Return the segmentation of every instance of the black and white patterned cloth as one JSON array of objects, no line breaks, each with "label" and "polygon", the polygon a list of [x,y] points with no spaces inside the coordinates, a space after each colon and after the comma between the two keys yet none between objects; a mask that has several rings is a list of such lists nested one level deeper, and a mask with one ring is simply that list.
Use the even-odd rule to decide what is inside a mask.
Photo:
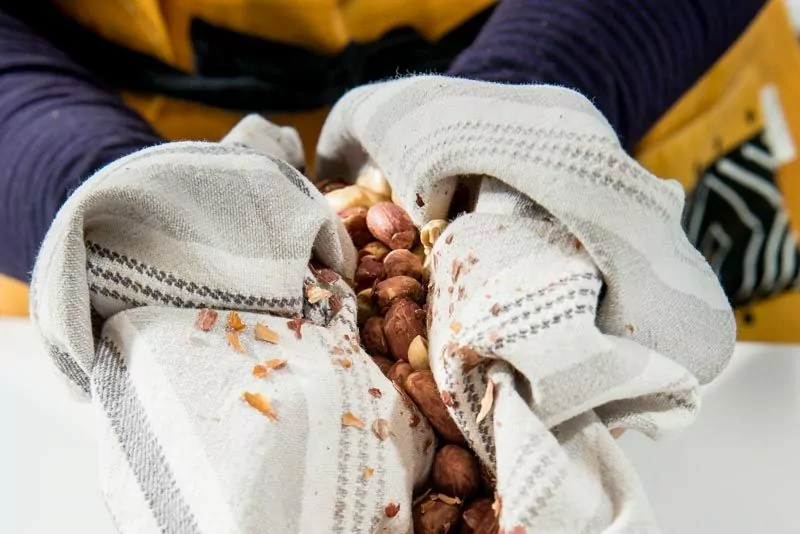
[{"label": "black and white patterned cloth", "polygon": [[800,277],[800,255],[797,236],[791,227],[782,194],[775,182],[776,160],[772,156],[761,132],[722,156],[701,173],[699,180],[688,198],[685,215],[685,226],[690,240],[708,260],[721,282],[726,293],[734,304],[740,305],[796,288]]}]

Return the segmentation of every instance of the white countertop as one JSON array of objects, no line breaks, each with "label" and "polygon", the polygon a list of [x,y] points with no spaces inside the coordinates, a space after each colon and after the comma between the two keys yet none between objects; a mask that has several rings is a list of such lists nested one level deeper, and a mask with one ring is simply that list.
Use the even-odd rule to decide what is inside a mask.
[{"label": "white countertop", "polygon": [[[800,347],[741,344],[728,370],[708,388],[701,416],[693,428],[669,441],[653,442],[639,435],[625,435],[620,441],[638,469],[663,532],[679,534],[750,534],[754,533],[787,534],[800,532],[800,521],[795,508],[800,487]],[[0,421],[4,422],[0,444],[0,532],[18,534],[71,533],[102,534],[116,532],[98,489],[91,404],[75,400],[54,370],[27,320],[0,319]]]}]

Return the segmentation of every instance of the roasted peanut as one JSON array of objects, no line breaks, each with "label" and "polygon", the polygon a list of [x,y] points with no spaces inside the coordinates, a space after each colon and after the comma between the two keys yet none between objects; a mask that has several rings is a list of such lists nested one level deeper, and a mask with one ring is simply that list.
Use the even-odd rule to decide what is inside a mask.
[{"label": "roasted peanut", "polygon": [[417,230],[407,213],[400,207],[390,202],[381,202],[371,207],[367,215],[367,225],[372,234],[379,240],[393,249],[409,249],[413,247],[417,237]]},{"label": "roasted peanut", "polygon": [[424,325],[416,312],[421,309],[413,302],[407,299],[398,299],[391,307],[384,318],[384,332],[387,344],[392,355],[397,359],[404,360],[408,359],[408,350],[411,343],[416,337],[424,334]]},{"label": "roasted peanut", "polygon": [[448,443],[464,444],[463,435],[451,417],[441,397],[431,371],[417,371],[408,376],[404,385],[407,393],[414,401],[433,427]]}]

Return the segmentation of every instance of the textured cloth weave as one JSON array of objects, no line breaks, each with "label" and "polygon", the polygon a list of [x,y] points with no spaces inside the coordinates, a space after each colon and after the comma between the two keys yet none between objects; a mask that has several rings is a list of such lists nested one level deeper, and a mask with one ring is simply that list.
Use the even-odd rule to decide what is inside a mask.
[{"label": "textured cloth weave", "polygon": [[[732,353],[735,331],[730,307],[709,266],[689,243],[680,225],[684,197],[678,184],[653,177],[626,155],[605,118],[583,97],[569,90],[542,86],[509,86],[437,77],[420,77],[364,87],[349,93],[333,110],[320,139],[318,159],[323,178],[338,175],[351,176],[369,159],[383,171],[418,223],[445,215],[459,176],[483,176],[475,212],[456,219],[434,246],[430,360],[438,386],[453,399],[450,410],[474,451],[496,476],[502,505],[501,525],[508,529],[522,525],[529,532],[649,532],[657,530],[634,472],[605,427],[634,428],[654,438],[692,422],[699,404],[698,386],[716,377]],[[493,412],[480,423],[476,421],[489,379],[495,384]],[[473,370],[463,365],[465,355],[486,359]]]},{"label": "textured cloth weave", "polygon": [[[31,311],[57,367],[90,398],[97,411],[99,472],[104,497],[121,533],[127,533],[410,532],[412,489],[426,478],[436,446],[429,426],[358,346],[354,295],[342,279],[329,286],[342,309],[334,310],[333,299],[310,305],[304,298],[304,285],[317,282],[308,264],[312,255],[342,274],[355,270],[355,251],[340,221],[310,182],[283,160],[300,154],[295,135],[253,116],[243,121],[222,144],[176,143],[149,149],[117,161],[88,180],[66,203],[48,234],[34,273]],[[225,310],[238,309],[247,328],[239,335],[246,352],[238,354],[225,341]],[[274,422],[242,401],[244,391],[265,395],[278,415]],[[209,333],[195,329],[196,307],[219,308],[220,318]],[[261,379],[250,375],[254,364],[276,358],[287,360],[287,366]],[[255,340],[252,329],[258,321],[281,336],[276,345]],[[387,420],[392,437],[381,442],[369,428],[378,418]],[[367,425],[361,429],[341,424],[344,413],[351,412]],[[287,323],[294,316],[314,321],[301,325],[299,340]],[[397,515],[389,518],[384,509],[393,502],[400,506]],[[269,149],[273,156],[237,145]],[[369,388],[381,390],[377,399]]]},{"label": "textured cloth weave", "polygon": [[[145,150],[104,168],[70,198],[48,234],[34,273],[31,311],[58,368],[90,396],[99,413],[101,478],[106,499],[122,532],[399,532],[410,532],[412,489],[426,477],[435,447],[427,424],[412,425],[414,410],[356,345],[354,295],[340,280],[331,286],[341,306],[308,303],[302,295],[315,274],[306,266],[312,255],[346,277],[355,271],[355,252],[340,222],[311,184],[283,160],[300,157],[286,132],[251,117],[220,144],[179,143]],[[698,387],[720,372],[733,348],[733,318],[718,282],[680,229],[681,189],[647,174],[626,156],[609,125],[584,97],[561,88],[503,85],[422,76],[363,88],[350,93],[333,111],[319,146],[323,176],[352,176],[370,159],[383,170],[419,224],[445,214],[458,175],[483,176],[475,212],[455,219],[434,247],[429,335],[431,363],[439,388],[451,395],[450,411],[470,444],[496,482],[502,502],[501,525],[536,532],[650,532],[656,529],[636,476],[608,432],[608,428],[633,428],[654,437],[689,424],[698,408]],[[264,323],[282,336],[275,346],[242,337],[247,354],[235,354],[225,343],[221,323],[209,334],[193,330],[195,308],[239,309],[246,324]],[[387,419],[394,436],[381,442],[366,429],[341,426],[342,415],[349,411],[365,420]],[[244,390],[259,392],[272,399],[279,421],[271,421],[240,401]],[[253,363],[275,357],[288,359],[287,372],[259,381],[249,375]],[[476,416],[489,381],[494,384],[493,407],[479,424]],[[313,320],[296,340],[285,321],[295,315]],[[463,356],[479,356],[486,361],[469,370]],[[354,363],[349,369],[336,362],[343,351]],[[272,151],[272,156],[236,145],[242,143]],[[390,502],[400,505],[396,517],[385,514]],[[374,386],[383,392],[379,400],[367,392]]]}]

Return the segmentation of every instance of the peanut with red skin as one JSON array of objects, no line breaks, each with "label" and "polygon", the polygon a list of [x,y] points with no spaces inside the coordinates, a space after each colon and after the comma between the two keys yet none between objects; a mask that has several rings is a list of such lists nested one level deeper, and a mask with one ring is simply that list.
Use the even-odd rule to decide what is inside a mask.
[{"label": "peanut with red skin", "polygon": [[460,510],[459,506],[443,502],[432,497],[428,497],[414,507],[412,514],[414,523],[414,534],[448,534],[454,532],[459,522]]},{"label": "peanut with red skin", "polygon": [[413,302],[407,299],[399,299],[391,306],[384,319],[384,332],[390,353],[398,360],[407,360],[409,347],[414,338],[424,333],[424,325],[416,312],[421,309]]},{"label": "peanut with red skin", "polygon": [[404,385],[406,379],[413,371],[413,369],[408,362],[402,361],[396,361],[388,372],[387,377],[392,381],[402,386]]},{"label": "peanut with red skin", "polygon": [[383,264],[387,277],[406,276],[413,278],[419,281],[423,281],[423,269],[422,262],[419,257],[410,251],[405,249],[400,249],[389,252],[383,260]]},{"label": "peanut with red skin", "polygon": [[357,292],[357,319],[359,323],[363,323],[371,317],[375,316],[377,312],[373,299],[373,293],[372,289],[365,289]]},{"label": "peanut with red skin", "polygon": [[356,290],[359,291],[363,289],[370,288],[377,282],[381,280],[385,277],[385,271],[383,263],[378,260],[373,256],[364,256],[360,261],[355,274],[354,280],[356,284]]},{"label": "peanut with red skin", "polygon": [[462,515],[462,520],[460,534],[498,534],[499,530],[499,521],[492,506],[494,501],[490,498],[482,498],[474,501],[467,506]]},{"label": "peanut with red skin", "polygon": [[418,232],[411,219],[402,208],[390,202],[380,202],[369,208],[366,221],[370,231],[377,239],[393,249],[409,249],[413,247],[417,238]]},{"label": "peanut with red skin", "polygon": [[366,350],[373,355],[384,355],[388,353],[388,347],[384,333],[384,319],[379,317],[370,317],[365,323],[361,331],[361,340]]},{"label": "peanut with red skin", "polygon": [[432,486],[436,491],[465,500],[477,491],[481,481],[481,476],[479,464],[471,452],[456,445],[449,444],[439,449],[434,459],[431,477]]},{"label": "peanut with red skin", "polygon": [[379,309],[384,312],[389,309],[395,300],[404,299],[408,299],[418,304],[421,303],[424,296],[424,290],[421,284],[413,278],[405,276],[395,276],[384,280],[378,283],[374,288],[374,297]]},{"label": "peanut with red skin", "polygon": [[431,371],[414,371],[405,381],[405,390],[415,403],[431,425],[442,437],[447,442],[462,445],[466,442],[458,427],[451,417],[442,399]]},{"label": "peanut with red skin", "polygon": [[354,245],[359,248],[370,242],[373,238],[366,224],[367,209],[362,207],[353,207],[345,210],[339,213],[341,220],[352,240]]}]

